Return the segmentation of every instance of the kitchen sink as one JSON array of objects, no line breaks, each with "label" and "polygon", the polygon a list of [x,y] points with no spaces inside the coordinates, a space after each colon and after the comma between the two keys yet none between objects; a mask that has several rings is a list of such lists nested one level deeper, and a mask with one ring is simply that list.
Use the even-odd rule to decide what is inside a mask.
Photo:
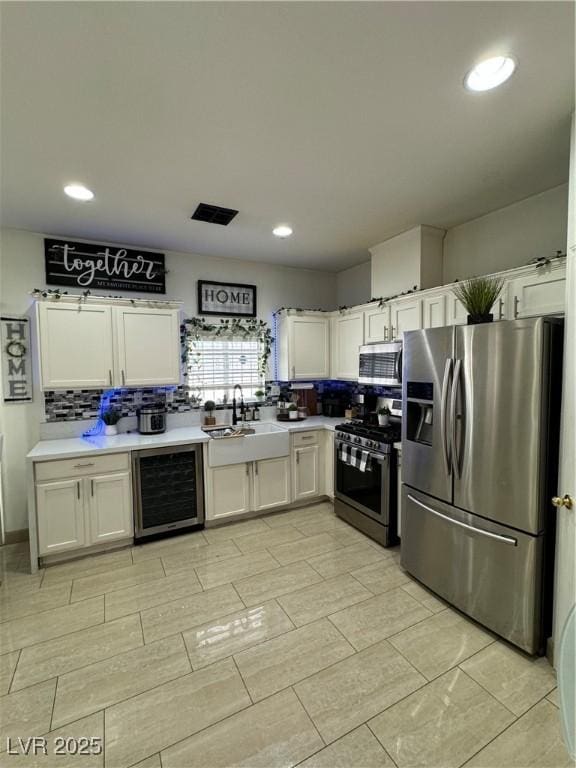
[{"label": "kitchen sink", "polygon": [[208,464],[212,467],[255,461],[289,455],[289,432],[281,426],[270,422],[260,422],[262,423],[239,424],[235,429],[242,434],[228,437],[211,439],[208,444]]}]

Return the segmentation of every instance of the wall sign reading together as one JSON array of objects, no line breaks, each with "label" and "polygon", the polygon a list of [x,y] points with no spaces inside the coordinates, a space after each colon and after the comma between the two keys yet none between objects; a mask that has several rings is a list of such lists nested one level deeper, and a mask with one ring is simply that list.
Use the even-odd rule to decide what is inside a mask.
[{"label": "wall sign reading together", "polygon": [[55,240],[46,238],[44,242],[45,254],[46,281],[48,285],[71,286],[86,290],[103,289],[166,294],[165,281],[165,255],[160,253],[71,241]]}]

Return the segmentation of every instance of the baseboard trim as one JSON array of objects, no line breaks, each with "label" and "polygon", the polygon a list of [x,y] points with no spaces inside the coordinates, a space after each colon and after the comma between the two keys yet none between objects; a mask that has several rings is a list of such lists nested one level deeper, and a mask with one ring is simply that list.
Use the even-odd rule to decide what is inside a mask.
[{"label": "baseboard trim", "polygon": [[4,544],[6,545],[24,542],[29,540],[29,533],[28,529],[19,529],[21,530],[10,531],[6,531],[4,535]]}]

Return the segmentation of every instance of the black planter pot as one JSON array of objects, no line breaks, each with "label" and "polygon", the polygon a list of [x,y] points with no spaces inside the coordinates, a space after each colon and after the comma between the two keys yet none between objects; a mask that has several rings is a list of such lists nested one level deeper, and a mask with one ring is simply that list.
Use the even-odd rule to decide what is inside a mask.
[{"label": "black planter pot", "polygon": [[486,323],[493,322],[493,314],[489,314],[485,315],[467,315],[467,324],[469,325]]}]

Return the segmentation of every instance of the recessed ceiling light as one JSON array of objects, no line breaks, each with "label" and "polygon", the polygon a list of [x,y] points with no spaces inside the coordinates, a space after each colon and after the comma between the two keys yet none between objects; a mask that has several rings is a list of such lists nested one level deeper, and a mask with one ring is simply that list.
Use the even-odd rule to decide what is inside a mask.
[{"label": "recessed ceiling light", "polygon": [[273,230],[273,235],[280,238],[286,238],[292,235],[293,231],[291,227],[287,225],[277,225]]},{"label": "recessed ceiling light", "polygon": [[467,89],[473,91],[484,91],[492,89],[502,84],[511,77],[516,68],[516,62],[511,56],[497,56],[485,60],[476,65],[466,76],[464,83]]},{"label": "recessed ceiling light", "polygon": [[84,185],[77,183],[73,183],[65,186],[64,189],[65,194],[73,199],[86,202],[87,201],[91,201],[94,197],[94,193]]}]

